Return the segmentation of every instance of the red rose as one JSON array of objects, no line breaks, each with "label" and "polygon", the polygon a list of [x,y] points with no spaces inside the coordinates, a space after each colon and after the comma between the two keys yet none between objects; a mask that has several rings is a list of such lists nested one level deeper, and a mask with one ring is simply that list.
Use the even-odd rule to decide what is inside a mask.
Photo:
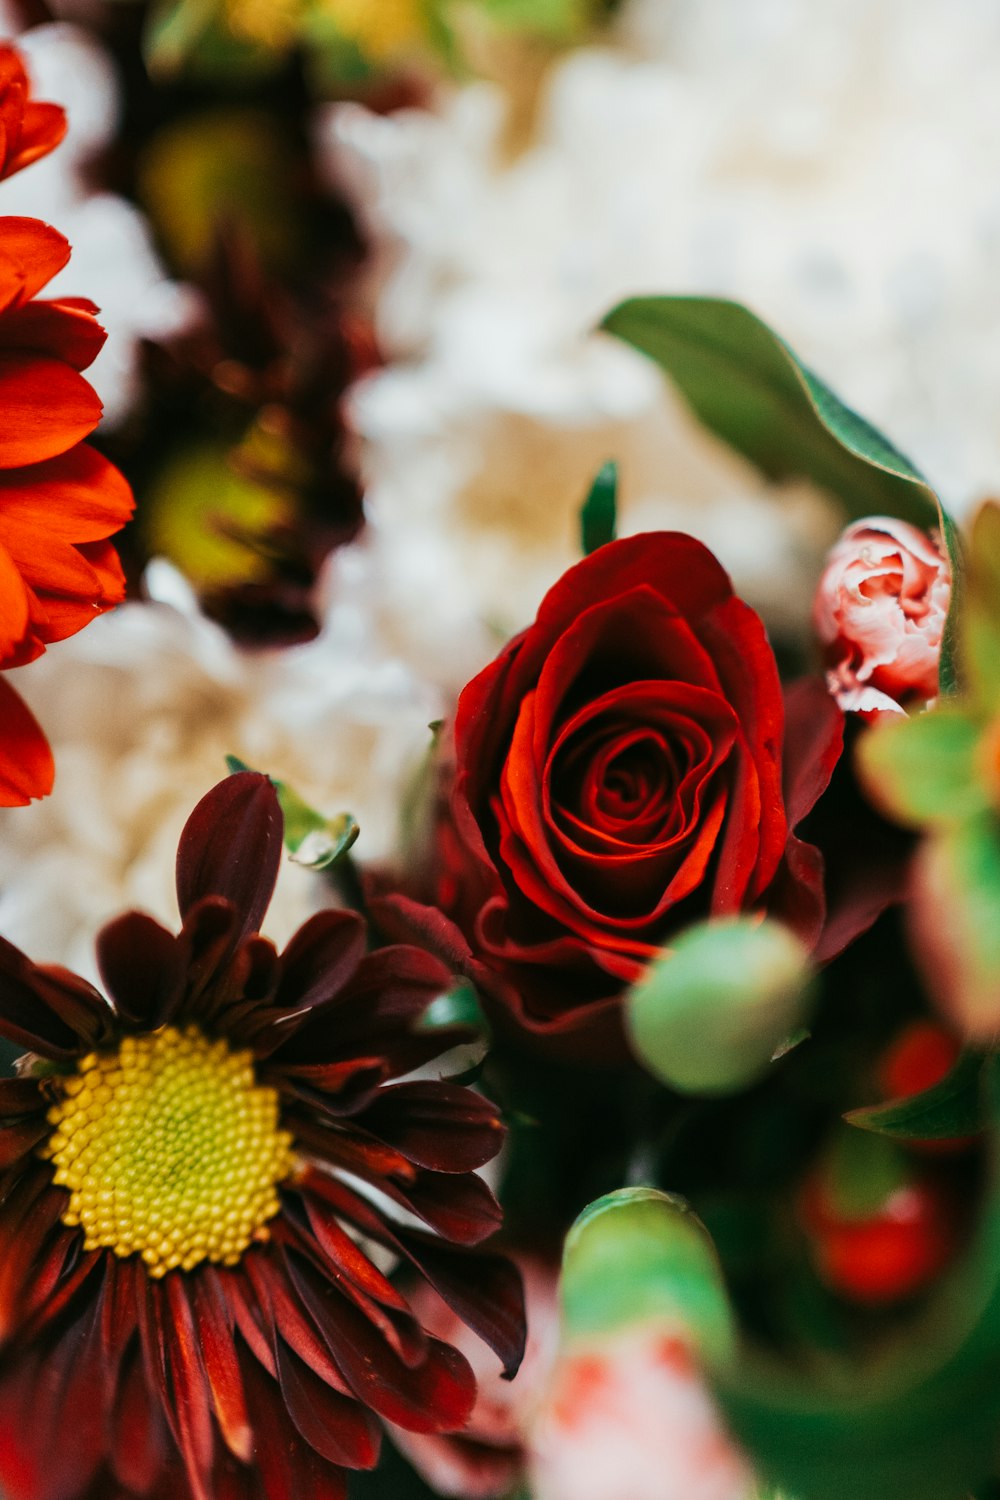
[{"label": "red rose", "polygon": [[[815,941],[823,916],[820,855],[789,834],[826,784],[840,750],[842,719],[817,682],[795,698],[796,735],[806,758],[794,758],[786,798],[782,789],[783,698],[776,663],[761,620],[733,592],[726,574],[704,545],[680,533],[656,533],[611,543],[571,569],[545,597],[535,622],[466,687],[459,700],[455,726],[456,770],[438,903],[461,930],[474,958],[466,968],[532,1032],[563,1032],[613,1018],[619,994],[682,926],[699,918],[773,906],[809,941]],[[462,958],[460,933],[439,918],[435,936],[454,964]],[[416,903],[396,903],[412,924],[418,921]]]}]

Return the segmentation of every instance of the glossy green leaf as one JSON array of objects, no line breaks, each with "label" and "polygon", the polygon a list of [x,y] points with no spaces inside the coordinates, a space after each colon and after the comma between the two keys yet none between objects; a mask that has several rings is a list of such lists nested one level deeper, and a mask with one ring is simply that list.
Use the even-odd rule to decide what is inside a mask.
[{"label": "glossy green leaf", "polygon": [[742,918],[706,921],[685,931],[667,955],[650,966],[644,978],[625,995],[626,1030],[636,1056],[659,1080],[686,1094],[722,1095],[743,1088],[763,1076],[801,1030],[811,1008],[813,974],[806,949],[790,931],[776,922]]},{"label": "glossy green leaf", "polygon": [[[850,519],[877,513],[893,514],[922,527],[941,525],[956,577],[959,563],[956,531],[924,477],[884,436],[845,404],[793,354],[785,342],[744,306],[723,298],[662,296],[630,298],[612,310],[600,326],[653,359],[666,372],[702,422],[773,479],[803,476],[840,498]],[[942,649],[941,690],[950,692],[955,684],[954,627],[950,622]]]},{"label": "glossy green leaf", "polygon": [[862,735],[857,743],[856,762],[866,793],[873,803],[895,821],[914,828],[950,825],[982,812],[988,800],[978,769],[979,726],[957,706],[943,704],[913,717],[885,718]]},{"label": "glossy green leaf", "polygon": [[984,1061],[980,1054],[968,1053],[963,1055],[944,1079],[920,1093],[874,1106],[850,1111],[844,1117],[848,1123],[863,1130],[905,1141],[953,1139],[976,1134],[983,1126],[980,1082]]},{"label": "glossy green leaf", "polygon": [[[982,1217],[973,1245],[927,1306],[873,1361],[861,1367],[844,1364],[823,1375],[799,1366],[782,1366],[772,1357],[748,1351],[735,1367],[716,1369],[714,1383],[729,1425],[769,1481],[804,1500],[964,1500],[994,1470],[1000,1419],[1000,1194],[994,1162]],[[984,1108],[996,1136],[1000,1118],[1000,1092],[995,1061],[984,1073]]]},{"label": "glossy green leaf", "polygon": [[603,465],[596,475],[582,508],[580,518],[582,547],[585,555],[589,555],[605,544],[615,539],[617,519],[618,467],[613,460]]},{"label": "glossy green leaf", "polygon": [[564,1251],[561,1290],[564,1327],[570,1338],[594,1336],[659,1321],[680,1328],[706,1353],[719,1360],[729,1357],[732,1344],[732,1321],[715,1250],[703,1225],[682,1199],[649,1187],[622,1188],[595,1201],[582,1212],[567,1235]]}]

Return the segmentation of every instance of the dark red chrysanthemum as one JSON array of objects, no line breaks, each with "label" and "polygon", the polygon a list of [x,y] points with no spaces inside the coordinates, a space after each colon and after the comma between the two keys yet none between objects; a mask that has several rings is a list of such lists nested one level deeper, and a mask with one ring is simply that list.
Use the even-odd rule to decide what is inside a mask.
[{"label": "dark red chrysanthemum", "polygon": [[449,985],[449,971],[422,950],[399,945],[368,953],[363,922],[351,912],[323,911],[304,924],[281,955],[257,930],[273,889],[281,852],[281,811],[267,778],[244,772],[219,785],[197,806],[181,838],[176,873],[183,928],[176,937],[143,913],[128,913],[100,933],[97,956],[110,1001],[67,970],[34,965],[13,946],[0,942],[0,1035],[31,1049],[16,1078],[0,1082],[0,1484],[9,1500],[243,1500],[333,1500],[346,1494],[345,1471],[377,1462],[381,1418],[413,1431],[456,1431],[465,1424],[475,1396],[475,1380],[464,1356],[424,1331],[406,1299],[371,1258],[372,1245],[413,1266],[514,1371],[523,1347],[523,1302],[518,1272],[503,1258],[469,1251],[499,1226],[500,1207],[475,1170],[496,1154],[504,1133],[492,1104],[452,1082],[404,1079],[456,1038],[417,1028],[429,1003]]},{"label": "dark red chrysanthemum", "polygon": [[65,111],[56,104],[34,100],[30,96],[30,85],[21,57],[15,48],[8,44],[0,44],[0,179],[8,177],[52,151],[64,137],[67,126]]}]

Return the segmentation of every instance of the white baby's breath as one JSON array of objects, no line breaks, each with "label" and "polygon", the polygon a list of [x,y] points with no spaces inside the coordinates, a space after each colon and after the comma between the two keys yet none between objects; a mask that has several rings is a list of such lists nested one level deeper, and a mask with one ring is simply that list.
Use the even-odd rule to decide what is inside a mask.
[{"label": "white baby's breath", "polygon": [[[177,920],[172,881],[176,840],[195,802],[226,773],[226,754],[286,781],[323,813],[353,812],[362,827],[355,853],[361,860],[382,860],[394,852],[405,791],[429,744],[428,723],[442,712],[438,696],[371,640],[362,609],[367,564],[361,552],[337,560],[336,601],[316,642],[280,652],[241,653],[197,608],[177,574],[164,563],[154,564],[149,581],[157,602],[126,605],[16,673],[16,684],[47,730],[58,765],[55,790],[45,802],[0,813],[0,931],[39,961],[57,961],[92,976],[94,935],[102,923],[127,907],[140,906],[171,925]],[[264,932],[283,942],[315,906],[331,899],[321,877],[285,859]]]}]

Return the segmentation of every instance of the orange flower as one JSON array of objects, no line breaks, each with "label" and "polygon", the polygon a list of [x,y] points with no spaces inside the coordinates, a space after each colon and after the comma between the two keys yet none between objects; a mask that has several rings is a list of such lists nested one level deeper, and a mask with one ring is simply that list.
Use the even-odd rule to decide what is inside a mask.
[{"label": "orange flower", "polygon": [[[130,489],[118,470],[82,440],[97,426],[102,410],[98,397],[80,371],[92,362],[106,338],[91,302],[76,297],[37,301],[36,294],[69,261],[70,245],[55,229],[35,219],[0,217],[0,406],[6,414],[0,438],[0,669],[20,666],[40,655],[47,645],[73,634],[124,597],[124,576],[109,537],[125,523],[134,508]],[[12,690],[5,687],[1,704],[3,733],[0,742],[0,805],[20,805],[51,790],[52,763],[39,728],[21,705],[16,716],[11,706]]]},{"label": "orange flower", "polygon": [[20,55],[11,45],[0,45],[0,178],[6,178],[47,154],[59,144],[66,132],[66,118],[63,109],[55,104],[35,101],[29,98],[30,86]]}]

